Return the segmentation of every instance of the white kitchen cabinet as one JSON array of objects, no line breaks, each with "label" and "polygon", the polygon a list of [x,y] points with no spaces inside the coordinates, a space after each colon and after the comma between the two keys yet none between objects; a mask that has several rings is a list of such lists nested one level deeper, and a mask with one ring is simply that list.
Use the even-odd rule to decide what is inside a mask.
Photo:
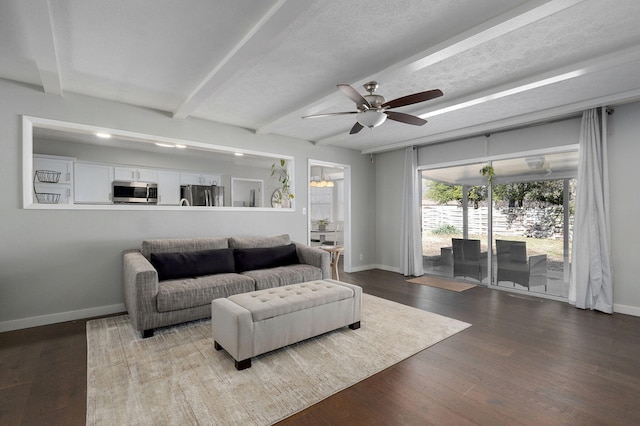
[{"label": "white kitchen cabinet", "polygon": [[37,154],[33,156],[33,167],[34,175],[33,179],[34,195],[34,203],[43,204],[69,204],[73,202],[73,164],[74,158],[44,155]]},{"label": "white kitchen cabinet", "polygon": [[102,204],[108,204],[112,203],[112,183],[114,179],[114,167],[100,164],[75,162],[74,167],[74,199],[77,204],[87,203]]},{"label": "white kitchen cabinet", "polygon": [[115,181],[134,181],[143,182],[158,183],[158,170],[130,167],[116,166],[114,170]]},{"label": "white kitchen cabinet", "polygon": [[180,174],[180,185],[221,185],[221,176],[219,175],[203,173],[193,172],[184,172]]},{"label": "white kitchen cabinet", "polygon": [[180,199],[180,174],[176,172],[164,171],[157,171],[158,179],[158,205],[179,205]]}]

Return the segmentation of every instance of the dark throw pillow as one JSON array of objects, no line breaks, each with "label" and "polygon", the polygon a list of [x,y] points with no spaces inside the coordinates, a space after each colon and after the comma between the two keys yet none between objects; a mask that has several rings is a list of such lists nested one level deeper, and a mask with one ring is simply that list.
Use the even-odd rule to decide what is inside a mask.
[{"label": "dark throw pillow", "polygon": [[234,249],[234,255],[237,273],[246,271],[264,269],[290,265],[299,263],[295,243],[289,245],[265,248],[256,248]]},{"label": "dark throw pillow", "polygon": [[235,272],[234,258],[232,249],[227,248],[225,249],[216,249],[188,252],[155,253],[151,253],[150,257],[150,261],[157,271],[159,281],[175,279],[196,277],[206,275]]}]

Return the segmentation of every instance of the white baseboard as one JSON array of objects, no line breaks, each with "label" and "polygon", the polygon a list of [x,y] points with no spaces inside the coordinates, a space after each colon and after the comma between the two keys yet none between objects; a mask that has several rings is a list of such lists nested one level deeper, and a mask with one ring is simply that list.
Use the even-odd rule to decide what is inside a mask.
[{"label": "white baseboard", "polygon": [[367,270],[375,269],[377,267],[374,265],[361,265],[363,266],[352,267],[349,273],[358,272],[364,271]]},{"label": "white baseboard", "polygon": [[4,332],[40,326],[69,321],[123,312],[127,310],[123,303],[112,305],[85,309],[51,314],[47,315],[26,318],[15,320],[0,322],[0,332]]},{"label": "white baseboard", "polygon": [[375,265],[375,268],[383,270],[397,273],[401,273],[400,269],[399,267],[395,267],[384,265],[377,264],[379,265]]},{"label": "white baseboard", "polygon": [[631,306],[618,304],[614,304],[613,309],[615,313],[620,313],[640,317],[640,307]]},{"label": "white baseboard", "polygon": [[359,272],[367,270],[378,269],[379,269],[392,272],[400,273],[400,269],[396,267],[394,267],[383,265],[378,264],[374,264],[372,265],[365,265],[354,267],[353,266],[349,272],[349,273],[354,272]]}]

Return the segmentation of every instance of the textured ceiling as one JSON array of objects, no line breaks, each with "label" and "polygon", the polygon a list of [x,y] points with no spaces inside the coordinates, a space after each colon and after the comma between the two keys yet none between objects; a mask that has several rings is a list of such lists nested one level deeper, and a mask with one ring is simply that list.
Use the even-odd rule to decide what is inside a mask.
[{"label": "textured ceiling", "polygon": [[[58,0],[0,1],[0,78],[41,86],[45,92],[60,95],[68,91],[165,111],[179,121],[190,116],[251,129],[259,133],[280,134],[323,145],[331,144],[366,152],[376,152],[410,145],[432,143],[574,114],[586,108],[605,104],[614,105],[640,99],[640,2],[636,0],[456,0],[389,0],[384,2],[323,0],[215,0],[192,0],[181,2],[169,0]],[[355,115],[302,120],[303,115],[355,110],[355,104],[336,89],[336,84],[346,82],[364,94],[361,84],[376,79],[380,84],[379,93],[389,99],[439,87],[445,96],[397,110],[427,118],[426,126],[412,126],[388,120],[379,127],[349,136]],[[563,81],[550,83],[548,79],[564,75]]]}]

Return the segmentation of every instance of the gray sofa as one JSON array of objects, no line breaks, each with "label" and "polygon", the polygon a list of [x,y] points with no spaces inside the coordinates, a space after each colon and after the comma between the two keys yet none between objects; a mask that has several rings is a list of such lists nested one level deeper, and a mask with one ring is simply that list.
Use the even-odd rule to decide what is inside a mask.
[{"label": "gray sofa", "polygon": [[273,237],[172,239],[145,240],[140,249],[127,250],[123,254],[123,270],[125,305],[133,325],[145,337],[151,337],[155,328],[211,317],[211,301],[217,298],[253,291],[316,280],[331,278],[330,255],[323,250],[298,243],[292,243],[287,234]]}]

